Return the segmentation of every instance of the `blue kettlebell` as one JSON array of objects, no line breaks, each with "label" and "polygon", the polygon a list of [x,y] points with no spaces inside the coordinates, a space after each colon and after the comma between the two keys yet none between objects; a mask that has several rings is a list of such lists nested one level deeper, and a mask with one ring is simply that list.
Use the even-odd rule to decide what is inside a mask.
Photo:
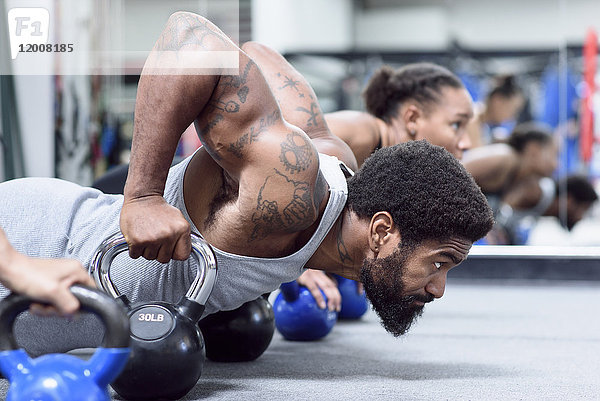
[{"label": "blue kettlebell", "polygon": [[295,280],[294,282],[285,283],[280,286],[280,291],[273,305],[273,309],[276,327],[285,339],[295,341],[313,341],[324,337],[331,331],[337,320],[337,313],[329,310],[319,308],[314,298],[308,289],[299,285]]},{"label": "blue kettlebell", "polygon": [[74,284],[70,289],[81,304],[81,309],[96,314],[106,327],[103,343],[87,362],[73,355],[61,354],[47,354],[34,359],[30,358],[24,349],[18,349],[12,330],[15,319],[22,312],[28,309],[33,300],[23,295],[11,294],[0,303],[0,370],[11,383],[7,395],[6,401],[110,401],[108,386],[119,374],[124,367],[129,357],[129,320],[125,310],[112,298],[97,290]]},{"label": "blue kettlebell", "polygon": [[360,294],[359,294],[357,289],[358,283],[353,280],[345,278],[341,276],[335,275],[335,277],[338,283],[338,289],[342,298],[341,310],[338,316],[341,319],[346,319],[348,320],[361,318],[366,312],[368,309],[369,304],[364,291]]}]

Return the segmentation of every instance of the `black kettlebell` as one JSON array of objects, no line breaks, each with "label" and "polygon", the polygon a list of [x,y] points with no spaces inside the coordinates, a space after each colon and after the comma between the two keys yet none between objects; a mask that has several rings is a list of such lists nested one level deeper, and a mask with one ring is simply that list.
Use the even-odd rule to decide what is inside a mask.
[{"label": "black kettlebell", "polygon": [[206,346],[206,355],[209,360],[220,362],[241,362],[254,360],[264,353],[271,341],[274,333],[275,327],[273,310],[269,302],[262,297],[246,303],[234,310],[217,312],[206,317],[199,322],[199,326],[203,334]]},{"label": "black kettlebell", "polygon": [[131,330],[131,357],[123,372],[112,384],[113,389],[124,398],[132,400],[161,399],[178,399],[186,395],[195,385],[201,375],[205,356],[204,340],[197,325],[216,280],[217,272],[216,259],[210,245],[198,235],[192,233],[192,256],[198,260],[198,272],[194,281],[186,294],[175,304],[160,301],[148,303],[131,304],[125,295],[121,295],[110,279],[110,264],[118,254],[129,248],[121,233],[117,233],[104,241],[98,249],[92,263],[93,275],[98,286],[128,307]]}]

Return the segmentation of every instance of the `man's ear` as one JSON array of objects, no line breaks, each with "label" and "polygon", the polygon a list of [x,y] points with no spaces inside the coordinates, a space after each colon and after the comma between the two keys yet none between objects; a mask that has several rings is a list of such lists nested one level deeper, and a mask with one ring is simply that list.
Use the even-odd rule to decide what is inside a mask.
[{"label": "man's ear", "polygon": [[387,243],[393,240],[393,237],[397,241],[396,237],[399,237],[399,233],[390,213],[386,211],[382,211],[374,214],[372,217],[369,228],[369,246],[372,251],[376,253]]}]

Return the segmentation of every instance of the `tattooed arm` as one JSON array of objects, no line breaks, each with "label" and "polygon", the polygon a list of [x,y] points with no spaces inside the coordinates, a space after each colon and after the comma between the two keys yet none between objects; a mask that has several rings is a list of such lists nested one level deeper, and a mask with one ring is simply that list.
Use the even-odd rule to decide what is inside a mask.
[{"label": "tattooed arm", "polygon": [[[254,238],[261,238],[273,232],[298,229],[312,224],[322,197],[318,195],[318,158],[316,150],[305,133],[285,122],[277,103],[260,71],[252,61],[212,23],[196,14],[180,12],[172,15],[147,61],[138,86],[131,160],[121,215],[121,228],[129,245],[130,255],[165,262],[172,258],[185,260],[190,254],[189,225],[179,210],[167,204],[162,196],[169,167],[178,141],[185,128],[194,121],[204,148],[233,181],[239,183],[238,208],[254,225]],[[233,75],[223,75],[229,71],[215,70],[209,75],[187,70],[188,57],[202,56],[207,51],[233,52],[239,60],[239,69]],[[185,177],[201,180],[204,173],[189,166]],[[268,206],[272,204],[287,205],[281,210]]]},{"label": "tattooed arm", "polygon": [[283,116],[287,122],[295,125],[306,132],[320,152],[335,156],[356,171],[357,167],[356,160],[350,148],[341,140],[330,132],[328,128],[314,91],[305,78],[276,51],[264,45],[254,42],[246,42],[241,49],[255,61],[262,71],[281,108]]},{"label": "tattooed arm", "polygon": [[[317,148],[319,152],[335,156],[346,163],[353,170],[357,170],[357,162],[350,148],[340,139],[332,134],[328,128],[314,92],[304,77],[279,54],[271,48],[255,42],[248,42],[241,47],[259,66],[263,72],[281,108],[284,118],[289,122],[303,129],[309,136]],[[341,309],[341,295],[337,288],[337,282],[319,270],[307,269],[298,279],[298,283],[306,287],[312,294],[320,308],[338,311]],[[326,302],[321,291],[326,295]]]}]

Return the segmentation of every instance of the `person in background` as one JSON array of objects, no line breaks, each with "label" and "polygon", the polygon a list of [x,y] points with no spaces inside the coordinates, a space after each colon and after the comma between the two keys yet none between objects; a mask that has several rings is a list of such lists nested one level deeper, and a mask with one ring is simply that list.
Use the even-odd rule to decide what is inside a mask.
[{"label": "person in background", "polygon": [[472,175],[487,197],[491,207],[496,211],[500,200],[510,191],[520,185],[527,185],[544,177],[551,177],[557,167],[557,147],[551,132],[543,125],[532,122],[517,125],[506,143],[493,144],[473,149],[466,154],[463,163],[465,167]]},{"label": "person in background", "polygon": [[596,191],[585,177],[575,175],[566,177],[557,183],[551,178],[557,167],[557,148],[552,135],[545,125],[530,122],[518,125],[508,139],[506,144],[493,144],[471,150],[465,157],[464,166],[472,175],[486,196],[495,216],[496,224],[490,233],[478,244],[525,244],[530,231],[540,216],[553,216],[559,219],[559,193],[566,188],[567,202],[566,217],[560,223],[569,230],[581,219],[597,199]]},{"label": "person in background", "polygon": [[[479,243],[496,244],[523,245],[527,244],[529,236],[541,216],[548,216],[556,218],[565,229],[571,231],[576,224],[581,221],[597,200],[598,196],[593,186],[585,176],[577,175],[572,175],[563,178],[557,182],[549,178],[542,178],[538,182],[524,183],[517,185],[505,194],[495,217],[496,223],[491,233]],[[566,191],[565,210],[564,216],[561,215],[561,191]],[[504,238],[503,242],[497,238]]]},{"label": "person in background", "polygon": [[489,92],[486,98],[485,104],[476,107],[475,118],[470,122],[467,130],[473,148],[499,142],[505,142],[516,124],[517,119],[525,104],[525,97],[521,88],[517,85],[515,75],[503,75],[495,78],[493,87]]},{"label": "person in background", "polygon": [[466,128],[473,115],[473,107],[471,97],[459,78],[446,68],[432,63],[416,63],[406,65],[396,70],[384,65],[375,72],[364,89],[363,94],[367,112],[346,110],[326,114],[325,118],[331,132],[346,142],[353,151],[359,166],[371,153],[380,148],[410,141],[424,139],[433,144],[444,147],[460,160],[463,153],[472,146]]},{"label": "person in background", "polygon": [[[556,196],[548,209],[544,212],[544,216],[553,216],[560,220],[561,225],[570,231],[574,228],[577,223],[581,221],[594,205],[598,198],[597,192],[586,176],[579,175],[570,175],[558,182],[556,189]],[[560,199],[559,201],[560,192],[566,188],[566,215],[562,217],[560,211]]]},{"label": "person in background", "polygon": [[[493,211],[496,220],[500,219],[505,198],[521,192],[527,192],[529,201],[526,208],[544,211],[554,196],[554,186],[551,180],[545,179],[551,177],[557,166],[557,146],[549,129],[544,125],[532,122],[520,124],[516,127],[506,143],[497,143],[475,148],[466,153],[463,163],[465,167],[472,175],[486,197]],[[484,240],[478,243],[505,244],[512,242],[505,230],[501,229],[501,225],[496,224]],[[526,207],[521,202],[520,207]]]}]

